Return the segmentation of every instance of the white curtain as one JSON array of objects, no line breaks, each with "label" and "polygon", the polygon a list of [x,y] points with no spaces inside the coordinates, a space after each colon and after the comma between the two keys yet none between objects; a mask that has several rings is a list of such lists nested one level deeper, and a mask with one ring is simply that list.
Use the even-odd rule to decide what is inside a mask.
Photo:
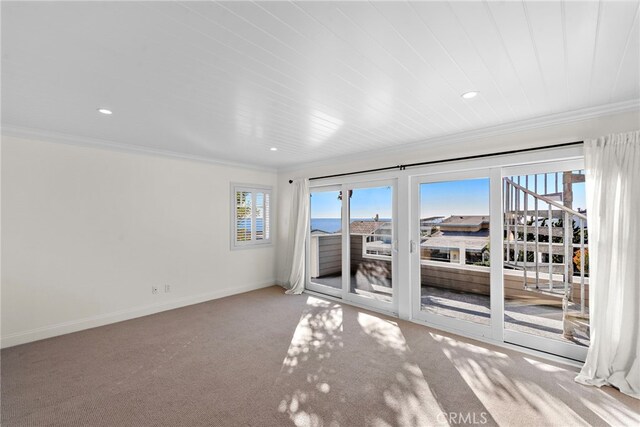
[{"label": "white curtain", "polygon": [[305,284],[305,266],[306,240],[309,229],[310,215],[310,206],[309,183],[308,179],[295,180],[292,184],[293,189],[289,228],[289,237],[287,251],[287,256],[289,276],[286,284],[287,294],[299,294],[303,292]]},{"label": "white curtain", "polygon": [[591,342],[586,361],[576,381],[584,384],[597,386],[610,385],[631,396],[640,398],[640,159],[640,130],[628,133],[611,135],[593,140],[585,141],[585,152],[589,250],[590,254],[590,290]]}]

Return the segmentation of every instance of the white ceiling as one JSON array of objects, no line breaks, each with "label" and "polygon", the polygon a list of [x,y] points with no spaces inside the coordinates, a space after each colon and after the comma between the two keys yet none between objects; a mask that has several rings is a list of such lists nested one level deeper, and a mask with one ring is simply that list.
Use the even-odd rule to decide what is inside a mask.
[{"label": "white ceiling", "polygon": [[[2,2],[2,121],[4,126],[43,130],[187,155],[279,167],[397,146],[444,135],[548,115],[636,99],[640,99],[640,42],[639,1],[615,2],[311,2],[97,2]],[[464,100],[459,95],[470,90],[481,91],[476,99]],[[112,117],[96,113],[98,106],[114,110]]]}]

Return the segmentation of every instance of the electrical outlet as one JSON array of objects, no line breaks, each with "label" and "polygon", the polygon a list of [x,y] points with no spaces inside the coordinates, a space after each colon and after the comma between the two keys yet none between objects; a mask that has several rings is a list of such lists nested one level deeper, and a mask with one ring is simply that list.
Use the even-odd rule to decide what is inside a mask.
[{"label": "electrical outlet", "polygon": [[169,293],[171,290],[170,286],[169,284],[165,284],[165,293]]},{"label": "electrical outlet", "polygon": [[152,294],[158,294],[159,291],[158,286],[152,286]]}]

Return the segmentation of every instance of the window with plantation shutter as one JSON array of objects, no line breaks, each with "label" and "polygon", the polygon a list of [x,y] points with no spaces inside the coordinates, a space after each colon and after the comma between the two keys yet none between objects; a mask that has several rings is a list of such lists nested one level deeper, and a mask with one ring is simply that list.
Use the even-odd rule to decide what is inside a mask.
[{"label": "window with plantation shutter", "polygon": [[271,188],[267,187],[232,184],[231,188],[232,216],[232,248],[248,247],[258,245],[271,244],[271,214],[270,210],[271,206]]}]

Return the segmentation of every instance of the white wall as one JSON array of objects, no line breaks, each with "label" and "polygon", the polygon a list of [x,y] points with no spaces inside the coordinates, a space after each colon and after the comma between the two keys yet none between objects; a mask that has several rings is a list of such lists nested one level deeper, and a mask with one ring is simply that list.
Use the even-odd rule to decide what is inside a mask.
[{"label": "white wall", "polygon": [[[230,251],[230,215],[229,200],[230,182],[254,183],[273,185],[277,203],[275,172],[163,157],[150,154],[120,152],[105,149],[23,139],[2,137],[2,220],[1,333],[4,347],[246,291],[275,283],[275,246]],[[152,284],[160,287],[159,295],[151,295]],[[171,292],[164,293],[164,284],[170,284]]]},{"label": "white wall", "polygon": [[[291,195],[288,180],[303,177],[311,177],[411,163],[481,154],[579,141],[616,132],[622,132],[640,129],[640,111],[635,110],[626,112],[597,116],[586,110],[581,118],[559,116],[525,122],[518,124],[478,131],[442,139],[413,144],[396,150],[388,150],[349,156],[341,161],[328,161],[280,171],[278,175],[279,200],[278,239],[280,246],[286,247],[288,238],[287,234],[289,219]],[[287,275],[284,259],[278,258],[278,279],[283,282]],[[367,180],[367,175],[362,175],[363,182]],[[406,212],[399,211],[403,216]]]}]

